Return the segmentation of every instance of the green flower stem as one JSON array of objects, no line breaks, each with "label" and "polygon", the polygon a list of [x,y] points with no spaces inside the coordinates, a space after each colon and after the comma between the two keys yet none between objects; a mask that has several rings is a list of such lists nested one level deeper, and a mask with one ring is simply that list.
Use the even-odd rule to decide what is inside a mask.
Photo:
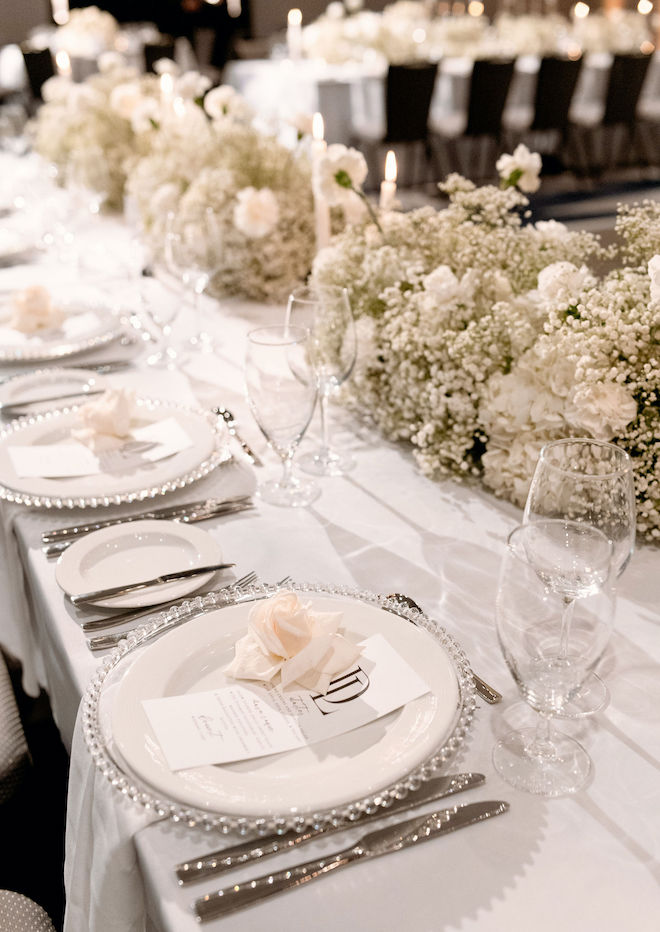
[{"label": "green flower stem", "polygon": [[383,237],[384,233],[372,205],[364,193],[355,187],[349,174],[344,169],[340,169],[335,173],[334,177],[337,184],[344,188],[352,191],[360,197],[365,204],[369,213],[371,219]]}]

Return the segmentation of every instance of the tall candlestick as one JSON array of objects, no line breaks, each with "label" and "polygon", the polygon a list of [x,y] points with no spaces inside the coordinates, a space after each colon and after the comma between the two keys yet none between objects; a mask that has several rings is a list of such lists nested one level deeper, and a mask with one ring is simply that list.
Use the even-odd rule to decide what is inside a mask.
[{"label": "tall candlestick", "polygon": [[327,149],[327,144],[324,138],[324,122],[321,114],[317,112],[313,115],[312,128],[312,144],[311,148],[312,166],[312,176],[314,200],[315,225],[317,252],[330,243],[331,227],[330,208],[325,198],[319,190],[318,181],[319,164]]},{"label": "tall candlestick", "polygon": [[386,155],[384,179],[381,183],[380,190],[380,208],[384,210],[390,209],[394,201],[396,193],[397,164],[395,154],[391,149]]},{"label": "tall candlestick", "polygon": [[287,35],[286,33],[288,55],[291,60],[299,60],[302,56],[302,14],[300,9],[296,8],[289,10],[287,20]]},{"label": "tall candlestick", "polygon": [[56,25],[60,26],[64,25],[68,22],[70,17],[69,4],[68,0],[51,0],[52,18]]}]

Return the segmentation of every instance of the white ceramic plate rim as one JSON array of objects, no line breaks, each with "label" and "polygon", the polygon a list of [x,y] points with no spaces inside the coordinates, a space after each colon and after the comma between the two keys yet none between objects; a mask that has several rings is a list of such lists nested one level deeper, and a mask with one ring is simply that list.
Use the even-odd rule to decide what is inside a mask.
[{"label": "white ceramic plate rim", "polygon": [[[73,368],[58,367],[39,369],[32,372],[22,373],[9,379],[0,386],[0,403],[8,405],[32,404],[31,397],[32,389],[37,390],[37,396],[78,390],[88,386],[95,389],[105,387],[107,381],[105,377],[92,370]],[[37,410],[37,402],[34,402],[34,414]],[[51,402],[48,407],[52,406]]]},{"label": "white ceramic plate rim", "polygon": [[[95,589],[135,582],[177,569],[222,562],[222,552],[220,546],[208,532],[202,529],[172,521],[154,519],[138,521],[101,529],[90,533],[73,543],[59,558],[55,571],[56,580],[64,592],[70,596]],[[190,545],[193,550],[185,564],[181,562],[174,566],[171,560],[171,544],[167,544],[168,559],[159,561],[154,551],[158,548],[157,540],[149,543],[149,560],[145,563],[135,562],[135,570],[131,577],[119,578],[116,572],[109,570],[103,551],[105,547],[128,545],[139,540],[160,537]],[[184,597],[205,585],[213,576],[213,572],[161,585],[119,597],[90,603],[103,607],[118,608],[142,607]],[[95,551],[99,551],[99,557],[87,573],[82,570],[83,561],[93,558]]]},{"label": "white ceramic plate rim", "polygon": [[[344,806],[406,776],[446,740],[455,724],[459,710],[460,696],[457,674],[447,650],[425,630],[409,624],[378,607],[353,599],[342,599],[346,630],[355,637],[381,632],[430,684],[431,692],[374,723],[343,736],[297,751],[227,766],[210,766],[175,772],[168,769],[140,701],[172,694],[172,683],[189,678],[194,690],[197,663],[205,669],[215,661],[214,672],[232,658],[234,641],[245,633],[250,603],[234,604],[194,619],[163,636],[135,658],[117,690],[112,707],[112,738],[127,768],[157,791],[183,804],[236,816],[272,819],[280,812],[302,813]],[[331,600],[336,611],[337,598],[310,593],[313,602],[323,607]]]},{"label": "white ceramic plate rim", "polygon": [[[140,485],[139,473],[135,474],[136,482],[127,483],[125,488],[110,489],[102,477],[91,477],[102,482],[103,487],[97,491],[81,480],[18,480],[9,464],[8,455],[1,448],[13,439],[22,440],[22,433],[34,442],[47,431],[65,425],[75,418],[76,405],[21,418],[0,432],[0,498],[28,506],[61,509],[102,507],[151,499],[185,487],[207,475],[223,463],[232,459],[225,426],[209,412],[154,399],[137,398],[136,403],[146,417],[153,419],[175,416],[185,424],[192,418],[198,430],[207,436],[206,449],[201,452],[197,443],[191,448],[160,462],[159,469],[150,475],[154,482],[144,486]],[[186,468],[180,467],[183,456],[188,463]],[[83,488],[83,492],[74,494],[73,488]]]}]

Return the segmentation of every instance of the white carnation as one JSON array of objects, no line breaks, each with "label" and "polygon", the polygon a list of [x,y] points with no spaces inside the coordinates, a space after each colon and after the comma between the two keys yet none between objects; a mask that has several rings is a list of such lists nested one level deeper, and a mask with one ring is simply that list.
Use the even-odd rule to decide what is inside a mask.
[{"label": "white carnation", "polygon": [[366,161],[362,153],[355,149],[347,147],[341,144],[333,144],[328,147],[326,152],[316,164],[315,169],[314,186],[317,193],[324,197],[331,206],[341,206],[349,202],[355,196],[352,188],[338,182],[337,175],[342,179],[349,179],[353,189],[360,189],[367,175],[368,169]]},{"label": "white carnation", "polygon": [[[539,177],[542,165],[541,156],[537,153],[532,153],[522,142],[516,148],[512,154],[504,154],[496,161],[496,169],[503,180],[516,185],[522,191],[526,193],[532,193],[539,189],[540,183]],[[520,173],[518,177],[511,177]]]},{"label": "white carnation", "polygon": [[566,418],[573,426],[588,431],[590,435],[599,440],[608,441],[622,433],[630,422],[637,416],[637,403],[625,386],[615,382],[600,382],[589,385],[583,385],[576,390],[566,412]]},{"label": "white carnation", "polygon": [[425,277],[423,282],[425,290],[430,293],[441,303],[448,303],[454,300],[458,294],[460,289],[460,283],[451,269],[448,265],[440,265],[435,270]]},{"label": "white carnation", "polygon": [[556,303],[565,302],[574,303],[578,298],[580,293],[588,284],[591,278],[589,270],[584,266],[579,269],[569,261],[561,261],[553,263],[542,269],[538,276],[538,289],[542,298],[549,303]]},{"label": "white carnation", "polygon": [[220,85],[210,90],[205,96],[203,106],[207,114],[212,120],[217,121],[227,118],[245,122],[249,121],[253,117],[253,112],[247,101],[229,85]]},{"label": "white carnation", "polygon": [[257,189],[253,187],[247,187],[237,192],[237,202],[234,209],[233,217],[236,228],[250,238],[258,238],[268,235],[275,227],[279,219],[279,207],[274,192],[268,188]]}]

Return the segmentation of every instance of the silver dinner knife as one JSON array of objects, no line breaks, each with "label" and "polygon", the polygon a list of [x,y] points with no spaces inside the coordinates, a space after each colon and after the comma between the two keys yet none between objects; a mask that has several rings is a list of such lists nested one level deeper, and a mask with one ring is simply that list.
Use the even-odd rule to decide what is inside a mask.
[{"label": "silver dinner knife", "polygon": [[109,587],[97,590],[77,594],[69,597],[71,602],[76,605],[84,602],[110,598],[133,592],[139,591],[159,585],[204,574],[234,567],[235,563],[217,563],[204,566],[193,567],[174,572],[164,573],[154,578],[120,586]]},{"label": "silver dinner knife", "polygon": [[0,403],[0,414],[9,414],[18,413],[34,405],[56,401],[95,396],[104,393],[106,389],[85,389],[84,387],[76,391],[56,394],[12,402]]},{"label": "silver dinner knife", "polygon": [[[179,884],[184,885],[231,870],[250,862],[293,849],[319,838],[354,827],[358,823],[342,822],[319,831],[310,829],[299,832],[292,830],[282,834],[274,834],[244,842],[210,853],[203,858],[181,863],[175,869]],[[484,784],[485,778],[484,774],[467,772],[435,778],[423,784],[420,789],[374,812],[362,816],[359,820],[359,825],[387,817],[393,813],[406,811],[433,801]]]},{"label": "silver dinner knife", "polygon": [[149,519],[168,519],[189,513],[216,509],[222,506],[242,503],[250,501],[250,495],[245,495],[224,499],[214,498],[168,506],[121,517],[107,519],[86,524],[78,524],[50,530],[43,532],[41,536],[42,543],[47,544],[53,542],[84,535],[93,531],[134,521]]},{"label": "silver dinner knife", "polygon": [[364,836],[354,845],[331,855],[302,863],[272,874],[264,875],[218,890],[196,900],[193,907],[198,920],[205,921],[227,915],[271,896],[297,887],[354,863],[385,855],[501,814],[509,810],[509,803],[502,801],[483,801],[439,811],[375,831]]}]

